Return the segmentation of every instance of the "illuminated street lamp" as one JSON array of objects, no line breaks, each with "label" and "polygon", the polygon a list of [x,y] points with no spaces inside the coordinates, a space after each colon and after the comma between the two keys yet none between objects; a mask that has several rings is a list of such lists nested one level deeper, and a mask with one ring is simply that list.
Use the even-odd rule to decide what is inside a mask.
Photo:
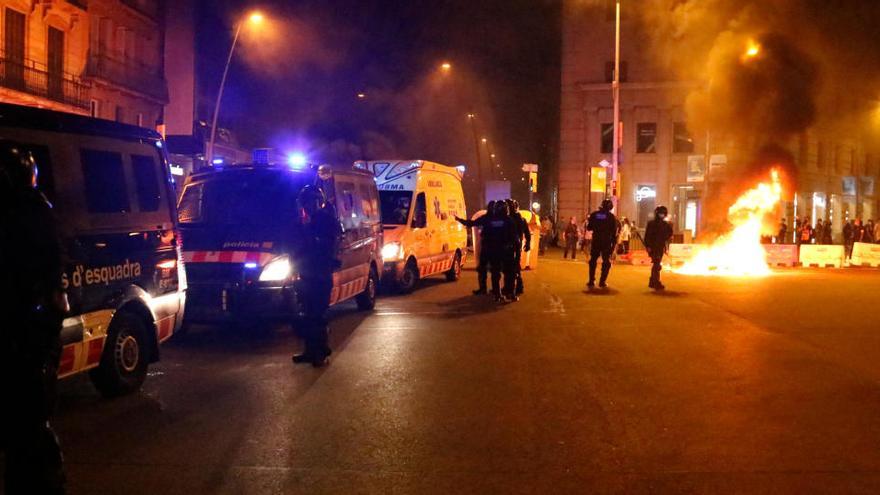
[{"label": "illuminated street lamp", "polygon": [[223,93],[228,73],[234,53],[242,28],[246,23],[255,26],[260,24],[264,21],[264,17],[262,13],[255,11],[250,14],[244,19],[238,22],[232,44],[227,58],[218,93],[213,114],[209,143],[206,153],[206,163],[213,163],[214,148],[218,118]]},{"label": "illuminated street lamp", "polygon": [[447,62],[443,62],[440,67],[444,72],[448,72],[450,71],[452,67],[451,63]]}]

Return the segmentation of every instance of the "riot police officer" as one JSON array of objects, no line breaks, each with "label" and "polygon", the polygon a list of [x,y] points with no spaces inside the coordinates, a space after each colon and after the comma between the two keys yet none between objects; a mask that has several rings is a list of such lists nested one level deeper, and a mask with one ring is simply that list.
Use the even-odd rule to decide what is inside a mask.
[{"label": "riot police officer", "polygon": [[663,256],[667,249],[667,245],[673,234],[672,228],[666,220],[668,213],[666,206],[658,206],[655,210],[653,219],[649,221],[646,227],[645,240],[645,245],[652,262],[652,269],[649,283],[649,287],[656,290],[662,290],[666,288],[660,281],[661,264]]},{"label": "riot police officer", "polygon": [[[480,250],[477,267],[476,268],[478,280],[478,288],[472,292],[475,295],[483,295],[487,294],[488,258],[489,254],[485,244],[485,237],[481,236]],[[472,220],[463,219],[456,216],[455,219],[467,228],[476,227],[482,228],[494,215],[495,200],[488,202],[486,209],[486,214],[476,219]]]},{"label": "riot police officer", "polygon": [[[482,236],[484,240],[483,246],[486,250],[489,269],[491,273],[492,293],[496,301],[500,301],[504,298],[511,300],[515,300],[514,288],[513,253],[516,241],[515,225],[509,215],[508,207],[505,201],[497,201],[494,206],[494,215],[484,225],[482,229]],[[504,277],[503,290],[500,286],[502,273]]]},{"label": "riot police officer", "polygon": [[0,267],[0,311],[5,321],[0,327],[0,379],[3,401],[0,423],[0,443],[6,456],[5,477],[6,493],[11,495],[23,493],[64,493],[64,484],[61,449],[49,422],[54,405],[56,380],[61,349],[60,340],[61,322],[68,309],[62,285],[63,264],[61,243],[50,203],[38,189],[38,168],[31,154],[15,143],[3,141],[0,145]]},{"label": "riot police officer", "polygon": [[517,242],[517,246],[514,251],[514,255],[515,259],[513,265],[515,285],[515,295],[518,296],[524,293],[524,286],[522,276],[521,263],[522,251],[530,252],[531,244],[531,233],[529,229],[528,223],[519,212],[519,205],[517,201],[513,199],[507,199],[510,214],[515,226]]},{"label": "riot police officer", "polygon": [[602,256],[602,268],[599,283],[599,287],[603,288],[607,287],[607,280],[611,266],[611,257],[616,244],[619,227],[618,221],[612,212],[613,204],[610,199],[604,199],[601,204],[600,209],[594,212],[589,216],[587,228],[592,234],[592,239],[589,264],[589,278],[587,286],[591,290],[595,285],[595,274],[599,257]]},{"label": "riot police officer", "polygon": [[333,273],[340,265],[337,255],[337,251],[341,228],[335,216],[330,210],[331,206],[327,204],[323,190],[316,186],[305,186],[298,196],[297,201],[301,216],[303,231],[297,268],[300,278],[297,292],[301,300],[303,313],[300,322],[300,333],[304,340],[305,348],[303,353],[293,356],[293,363],[310,363],[315,367],[320,367],[326,364],[331,351],[328,342],[329,335],[326,314],[329,307],[333,281]]}]

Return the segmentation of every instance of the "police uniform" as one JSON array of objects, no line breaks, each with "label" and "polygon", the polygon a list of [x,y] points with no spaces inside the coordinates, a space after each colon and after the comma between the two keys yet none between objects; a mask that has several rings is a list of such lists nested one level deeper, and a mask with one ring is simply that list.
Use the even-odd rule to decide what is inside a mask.
[{"label": "police uniform", "polygon": [[[6,457],[5,476],[6,494],[13,495],[23,493],[63,493],[64,480],[61,451],[56,437],[49,424],[55,401],[55,386],[61,349],[60,334],[64,311],[62,281],[63,265],[61,243],[51,206],[44,196],[34,188],[10,182],[3,184],[5,177],[0,169],[0,284],[0,312],[6,319],[0,331],[0,380],[3,399],[0,441]],[[7,147],[1,151],[3,160],[16,160]]]},{"label": "police uniform", "polygon": [[[662,269],[662,259],[665,252],[667,244],[673,235],[672,227],[664,220],[666,212],[665,207],[658,207],[655,211],[655,218],[647,223],[645,235],[645,245],[652,262],[652,269],[649,284],[650,288],[662,289],[664,288],[660,281],[660,273]],[[662,208],[663,215],[659,214]]]},{"label": "police uniform", "polygon": [[303,314],[300,323],[300,333],[304,340],[305,350],[303,354],[294,357],[294,362],[310,362],[316,366],[322,365],[331,352],[328,342],[329,335],[326,314],[329,307],[333,283],[333,272],[340,266],[336,256],[341,229],[330,205],[325,205],[312,213],[303,225],[302,244],[297,268],[299,275],[298,290]]},{"label": "police uniform", "polygon": [[[489,258],[484,237],[481,234],[480,252],[476,269],[478,278],[478,289],[474,291],[474,294],[485,294],[487,291],[487,282]],[[456,220],[467,228],[477,227],[482,229],[486,222],[491,219],[493,215],[494,201],[490,201],[487,206],[486,214],[476,219],[472,220],[463,219],[456,217]]]},{"label": "police uniform", "polygon": [[611,258],[618,234],[618,221],[611,211],[610,204],[603,203],[603,207],[589,215],[587,229],[593,233],[590,251],[589,270],[589,278],[588,285],[592,286],[595,282],[595,274],[599,257],[602,256],[602,267],[600,279],[600,286],[605,286],[611,267]]},{"label": "police uniform", "polygon": [[531,249],[531,233],[528,224],[519,212],[514,210],[511,217],[514,222],[516,229],[517,247],[514,252],[515,258],[514,265],[515,291],[516,295],[524,293],[524,288],[521,270],[521,259],[523,250],[527,252]]},{"label": "police uniform", "polygon": [[513,298],[514,273],[512,266],[515,259],[513,253],[516,241],[516,233],[514,221],[506,214],[506,205],[496,203],[496,214],[484,224],[481,234],[484,241],[483,246],[486,250],[489,269],[491,273],[492,292],[497,301],[501,299],[502,290],[499,286],[503,274],[504,278],[503,295]]}]

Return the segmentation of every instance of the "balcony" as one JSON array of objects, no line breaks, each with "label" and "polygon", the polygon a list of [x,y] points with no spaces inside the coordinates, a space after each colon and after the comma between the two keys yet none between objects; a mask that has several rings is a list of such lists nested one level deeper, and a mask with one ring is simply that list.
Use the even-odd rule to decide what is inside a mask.
[{"label": "balcony", "polygon": [[0,86],[10,89],[84,109],[89,109],[88,88],[76,76],[66,73],[54,73],[50,74],[45,65],[28,59],[20,60],[9,59],[4,52],[0,51]]},{"label": "balcony", "polygon": [[120,87],[140,93],[163,103],[168,103],[168,91],[167,84],[161,70],[131,61],[124,61],[105,52],[99,51],[94,53],[90,53],[85,73],[85,78],[99,79]]}]

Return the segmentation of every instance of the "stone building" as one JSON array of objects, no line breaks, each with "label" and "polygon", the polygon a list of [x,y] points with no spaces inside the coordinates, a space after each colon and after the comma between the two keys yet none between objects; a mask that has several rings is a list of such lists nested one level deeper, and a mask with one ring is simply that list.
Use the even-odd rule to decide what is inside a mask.
[{"label": "stone building", "polygon": [[164,105],[168,102],[168,89],[164,74],[164,26],[159,0],[0,0],[0,11],[3,47],[0,58],[0,101],[83,114],[153,128],[163,121]]},{"label": "stone building", "polygon": [[[714,183],[723,180],[727,164],[744,158],[736,156],[736,147],[711,133],[691,136],[684,107],[686,97],[697,83],[667,76],[653,64],[646,33],[624,15],[621,30],[621,93],[622,145],[619,188],[621,213],[643,227],[658,203],[669,206],[676,231],[698,235],[707,222],[706,204]],[[590,193],[590,171],[604,161],[611,162],[613,109],[611,87],[614,51],[614,1],[564,0],[563,15],[560,144],[558,175],[558,212],[560,219],[575,216],[580,219],[604,197],[604,193]],[[852,138],[815,128],[782,145],[794,155],[799,177],[796,201],[785,202],[783,214],[788,218],[832,219],[837,235],[846,220],[860,217],[865,220],[879,216],[875,183],[880,173],[880,157],[869,152],[864,144]]]}]

